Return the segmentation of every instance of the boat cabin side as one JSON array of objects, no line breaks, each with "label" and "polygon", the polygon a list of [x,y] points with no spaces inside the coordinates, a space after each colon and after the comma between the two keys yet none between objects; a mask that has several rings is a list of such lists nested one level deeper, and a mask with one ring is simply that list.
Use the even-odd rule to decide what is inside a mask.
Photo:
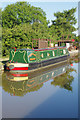
[{"label": "boat cabin side", "polygon": [[56,48],[48,48],[44,49],[46,48],[40,49],[33,49],[35,50],[31,49],[15,49],[17,50],[13,49],[10,51],[10,55],[9,62],[12,63],[33,63],[42,61],[51,59],[62,56],[67,55],[69,55],[69,53],[66,47],[56,47],[58,48],[54,47]]}]

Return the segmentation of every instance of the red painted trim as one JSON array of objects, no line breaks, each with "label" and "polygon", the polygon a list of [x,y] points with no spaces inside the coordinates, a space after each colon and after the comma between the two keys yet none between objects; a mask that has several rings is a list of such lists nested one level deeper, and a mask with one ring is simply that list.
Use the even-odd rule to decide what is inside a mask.
[{"label": "red painted trim", "polygon": [[6,67],[6,70],[10,70],[9,67]]},{"label": "red painted trim", "polygon": [[[49,48],[51,49],[39,49],[35,50],[34,48],[34,51],[41,51],[50,50],[54,50],[58,48]],[[59,48],[60,49],[67,48],[65,47],[61,47],[63,48]]]},{"label": "red painted trim", "polygon": [[16,53],[16,47],[13,47],[13,50],[14,48]]},{"label": "red painted trim", "polygon": [[28,70],[28,67],[16,67],[12,69],[10,70]]},{"label": "red painted trim", "polygon": [[38,49],[33,51],[41,51],[50,50],[54,50],[58,48],[53,48],[55,49],[41,49],[40,50]]},{"label": "red painted trim", "polygon": [[67,48],[65,47],[61,48],[58,49],[60,49]]},{"label": "red painted trim", "polygon": [[15,77],[23,77],[28,76],[28,74],[11,74]]}]

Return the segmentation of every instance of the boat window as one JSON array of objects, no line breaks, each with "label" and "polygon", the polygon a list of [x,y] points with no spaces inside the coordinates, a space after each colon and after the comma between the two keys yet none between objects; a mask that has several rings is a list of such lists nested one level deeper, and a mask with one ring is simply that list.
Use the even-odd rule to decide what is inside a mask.
[{"label": "boat window", "polygon": [[44,57],[42,52],[41,57],[43,58]]},{"label": "boat window", "polygon": [[63,53],[66,54],[66,50],[63,50]]},{"label": "boat window", "polygon": [[49,52],[48,54],[47,52],[47,56],[50,56]]},{"label": "boat window", "polygon": [[53,52],[53,56],[55,56],[54,50]]}]

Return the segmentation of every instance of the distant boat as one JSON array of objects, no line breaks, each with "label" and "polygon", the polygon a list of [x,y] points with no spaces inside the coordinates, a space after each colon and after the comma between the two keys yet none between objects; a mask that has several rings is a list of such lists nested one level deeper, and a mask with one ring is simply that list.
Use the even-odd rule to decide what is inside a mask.
[{"label": "distant boat", "polygon": [[64,61],[68,59],[69,57],[70,56],[68,51],[66,47],[53,47],[55,48],[50,48],[34,49],[11,49],[9,59],[9,63],[8,61],[6,69],[8,70],[20,72],[18,71],[28,71],[37,69],[45,66],[45,67],[49,65],[56,64]]}]

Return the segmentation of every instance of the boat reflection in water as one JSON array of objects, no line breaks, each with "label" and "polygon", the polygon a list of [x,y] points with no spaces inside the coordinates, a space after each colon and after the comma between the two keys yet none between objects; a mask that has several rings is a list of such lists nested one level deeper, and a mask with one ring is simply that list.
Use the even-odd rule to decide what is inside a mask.
[{"label": "boat reflection in water", "polygon": [[[24,96],[26,93],[39,90],[43,85],[43,83],[49,80],[51,80],[51,85],[60,86],[62,88],[66,89],[70,91],[72,91],[72,87],[71,86],[72,82],[74,79],[74,77],[70,75],[71,70],[72,71],[75,71],[69,64],[65,63],[66,64],[59,66],[58,64],[58,67],[54,67],[46,72],[47,71],[41,71],[30,73],[18,73],[6,72],[3,77],[3,89],[12,95],[17,96]],[[5,78],[6,75],[6,80]]]}]

